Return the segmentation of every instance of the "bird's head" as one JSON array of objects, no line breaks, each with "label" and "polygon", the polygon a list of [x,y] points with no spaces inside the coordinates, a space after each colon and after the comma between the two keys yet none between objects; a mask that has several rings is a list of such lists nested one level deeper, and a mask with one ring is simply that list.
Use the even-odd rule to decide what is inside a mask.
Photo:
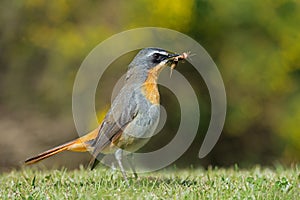
[{"label": "bird's head", "polygon": [[129,70],[132,72],[139,74],[143,74],[147,75],[150,72],[156,73],[158,75],[161,70],[165,67],[168,66],[172,66],[172,68],[177,64],[179,60],[183,60],[187,57],[186,53],[181,54],[177,54],[158,48],[146,48],[141,50],[140,50],[133,60],[129,65]]}]

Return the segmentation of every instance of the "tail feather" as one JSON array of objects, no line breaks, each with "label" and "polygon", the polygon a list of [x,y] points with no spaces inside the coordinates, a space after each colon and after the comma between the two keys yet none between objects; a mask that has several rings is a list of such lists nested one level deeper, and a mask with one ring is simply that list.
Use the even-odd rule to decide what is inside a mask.
[{"label": "tail feather", "polygon": [[69,146],[73,144],[75,142],[73,141],[68,143],[67,143],[56,147],[39,154],[26,160],[25,163],[26,164],[28,165],[36,163],[42,160],[54,155],[63,151],[68,150]]},{"label": "tail feather", "polygon": [[97,136],[99,128],[98,130],[98,128],[96,129],[84,136],[75,140],[66,143],[48,150],[26,160],[25,159],[25,164],[29,165],[32,164],[36,163],[40,161],[56,154],[66,150],[73,151],[85,152],[90,150],[92,147],[90,146],[91,142],[90,141],[94,140]]}]

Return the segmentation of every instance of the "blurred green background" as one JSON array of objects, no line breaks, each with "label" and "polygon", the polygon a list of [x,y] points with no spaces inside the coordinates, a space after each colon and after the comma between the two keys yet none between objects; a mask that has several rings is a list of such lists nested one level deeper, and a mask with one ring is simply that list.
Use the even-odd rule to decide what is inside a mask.
[{"label": "blurred green background", "polygon": [[[243,0],[225,1],[221,0],[151,1],[142,0],[124,1],[86,1],[70,0],[53,2],[38,0],[16,1],[2,0],[0,10],[0,145],[0,170],[6,170],[20,165],[28,157],[78,136],[75,130],[72,115],[72,90],[74,79],[82,61],[93,48],[106,38],[125,30],[140,27],[155,26],[173,29],[188,35],[198,41],[209,53],[219,68],[225,84],[227,94],[228,110],[224,130],[219,141],[211,153],[205,158],[201,160],[196,156],[207,128],[210,115],[210,105],[209,94],[200,76],[195,74],[193,68],[188,66],[176,68],[194,84],[200,102],[201,118],[199,132],[195,141],[185,154],[175,163],[179,166],[199,165],[204,166],[210,165],[227,166],[235,164],[246,167],[258,164],[266,165],[283,164],[288,165],[299,162],[300,156],[300,55],[300,2],[295,0],[279,0],[273,1]],[[120,67],[120,63],[128,64],[134,53],[117,61],[107,70],[103,80],[106,86],[99,89],[96,100],[100,118],[107,109],[113,84],[126,70],[126,65]],[[42,165],[51,166],[66,166],[70,168],[77,167],[79,163],[88,163],[89,154],[69,152],[45,161]],[[168,118],[170,122],[161,137],[166,142],[172,139],[172,133],[176,133],[176,127],[171,126],[178,117],[176,113]],[[167,107],[174,97],[166,88],[161,88],[162,104]],[[162,140],[153,138],[147,146],[158,145]]]}]

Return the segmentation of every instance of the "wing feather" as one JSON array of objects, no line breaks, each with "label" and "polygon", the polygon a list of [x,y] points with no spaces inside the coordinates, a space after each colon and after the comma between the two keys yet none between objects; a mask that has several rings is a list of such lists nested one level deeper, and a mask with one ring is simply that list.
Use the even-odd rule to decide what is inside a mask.
[{"label": "wing feather", "polygon": [[119,94],[114,101],[110,109],[105,118],[100,126],[98,135],[94,141],[92,145],[94,149],[92,153],[93,157],[91,163],[93,169],[97,163],[96,159],[103,150],[107,147],[114,141],[118,139],[123,132],[126,127],[136,116],[138,112],[138,107],[134,97],[134,90],[128,91],[121,90]]}]

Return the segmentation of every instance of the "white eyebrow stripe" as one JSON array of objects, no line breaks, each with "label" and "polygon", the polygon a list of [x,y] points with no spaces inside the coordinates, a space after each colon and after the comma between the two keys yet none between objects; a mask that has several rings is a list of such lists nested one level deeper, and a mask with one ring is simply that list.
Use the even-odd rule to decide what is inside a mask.
[{"label": "white eyebrow stripe", "polygon": [[152,54],[157,53],[164,55],[167,55],[165,56],[169,55],[167,52],[163,51],[154,51],[150,52],[147,56],[154,55]]}]

